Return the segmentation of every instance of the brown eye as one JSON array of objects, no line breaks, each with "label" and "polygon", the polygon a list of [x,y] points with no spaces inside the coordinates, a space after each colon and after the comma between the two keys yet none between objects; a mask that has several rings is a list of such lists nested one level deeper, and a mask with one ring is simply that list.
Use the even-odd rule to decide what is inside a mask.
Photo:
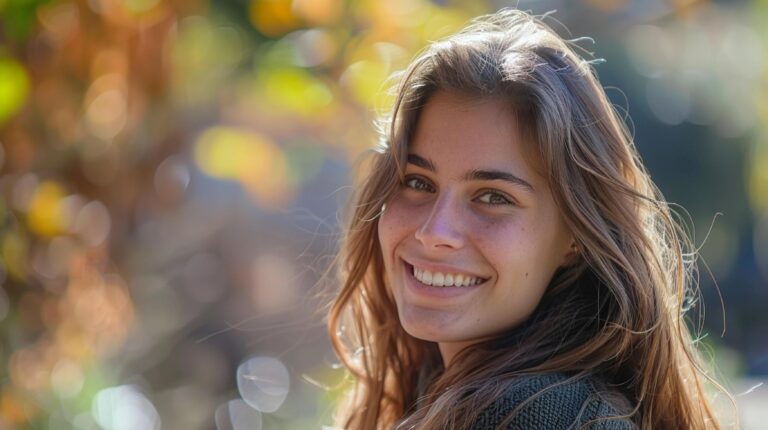
[{"label": "brown eye", "polygon": [[430,183],[419,177],[409,177],[404,180],[404,185],[408,188],[418,191],[432,192],[435,190]]},{"label": "brown eye", "polygon": [[507,205],[513,205],[515,204],[512,200],[501,193],[493,191],[487,191],[477,198],[479,202],[490,206]]}]

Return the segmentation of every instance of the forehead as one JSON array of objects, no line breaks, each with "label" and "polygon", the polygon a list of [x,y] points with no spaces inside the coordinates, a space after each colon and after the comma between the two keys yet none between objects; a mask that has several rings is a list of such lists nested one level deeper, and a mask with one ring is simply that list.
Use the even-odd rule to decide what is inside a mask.
[{"label": "forehead", "polygon": [[538,183],[540,178],[530,160],[528,153],[532,142],[527,141],[518,124],[518,118],[510,105],[500,98],[474,97],[455,92],[440,91],[431,96],[420,113],[414,136],[408,151],[432,159],[440,170],[440,164],[463,166],[467,168],[482,168],[502,170],[512,170]]}]

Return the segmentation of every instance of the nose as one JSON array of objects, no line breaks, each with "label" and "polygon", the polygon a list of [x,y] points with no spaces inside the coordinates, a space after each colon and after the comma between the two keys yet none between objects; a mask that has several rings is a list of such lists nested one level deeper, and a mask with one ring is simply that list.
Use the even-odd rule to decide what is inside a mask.
[{"label": "nose", "polygon": [[457,203],[451,200],[449,196],[444,195],[434,201],[434,203],[426,218],[415,232],[415,238],[424,246],[429,249],[459,249],[464,246],[465,239],[460,227],[461,223],[461,209]]}]

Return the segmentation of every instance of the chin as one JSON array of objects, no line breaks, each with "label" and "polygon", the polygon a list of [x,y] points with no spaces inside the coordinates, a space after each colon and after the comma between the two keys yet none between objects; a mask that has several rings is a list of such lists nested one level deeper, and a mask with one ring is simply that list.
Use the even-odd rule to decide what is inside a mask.
[{"label": "chin", "polygon": [[435,342],[441,342],[446,335],[445,330],[441,330],[439,325],[425,323],[424,321],[410,321],[402,315],[400,315],[400,319],[401,325],[407,334],[415,338],[426,341]]},{"label": "chin", "polygon": [[425,341],[438,343],[445,342],[462,342],[466,337],[452,331],[446,329],[446,324],[437,324],[433,322],[427,323],[423,321],[410,321],[404,320],[401,316],[401,324],[406,333],[415,338]]}]

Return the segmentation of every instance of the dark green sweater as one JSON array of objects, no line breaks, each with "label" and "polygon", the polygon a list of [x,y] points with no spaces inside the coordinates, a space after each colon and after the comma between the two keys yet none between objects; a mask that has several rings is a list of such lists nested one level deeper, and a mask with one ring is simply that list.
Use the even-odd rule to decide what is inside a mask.
[{"label": "dark green sweater", "polygon": [[[553,430],[568,429],[579,430],[585,424],[596,419],[621,415],[612,405],[598,395],[596,381],[586,378],[577,379],[548,390],[522,407],[505,430]],[[524,401],[543,389],[567,380],[568,375],[555,373],[526,377],[507,389],[503,395],[480,413],[470,430],[495,430],[509,413]],[[637,427],[628,419],[600,420],[583,428],[594,430],[633,430]]]}]

